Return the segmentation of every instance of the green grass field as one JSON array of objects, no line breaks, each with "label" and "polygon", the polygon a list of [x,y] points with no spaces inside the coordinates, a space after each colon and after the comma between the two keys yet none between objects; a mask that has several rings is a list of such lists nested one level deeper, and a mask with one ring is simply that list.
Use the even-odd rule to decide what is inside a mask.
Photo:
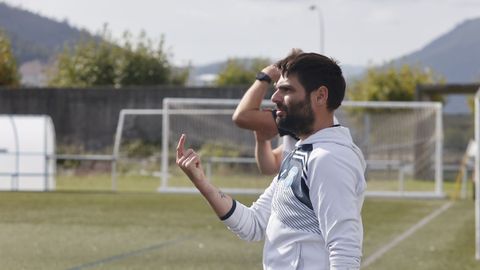
[{"label": "green grass field", "polygon": [[[69,175],[60,173],[57,177],[56,189],[62,191],[112,191],[112,180],[109,173],[99,174]],[[272,176],[259,175],[254,167],[251,171],[235,171],[234,173],[218,172],[213,176],[212,182],[219,187],[228,188],[249,188],[262,189],[267,187],[272,180]],[[119,174],[116,183],[117,191],[155,192],[160,185],[160,177],[136,174]],[[369,179],[367,183],[367,190],[372,191],[399,191],[399,183],[397,178],[386,180],[373,180]],[[405,179],[403,187],[405,191],[435,191],[435,186],[433,181],[426,181],[410,179]],[[170,170],[169,186],[180,187],[193,187],[189,181],[177,167]],[[447,194],[451,195],[455,188],[455,184],[447,180],[444,184],[444,190]],[[471,185],[467,188],[471,189]]]},{"label": "green grass field", "polygon": [[[0,269],[182,269],[261,269],[262,243],[250,243],[240,240],[226,229],[214,215],[204,200],[196,194],[185,195],[127,192],[116,193],[106,192],[59,191],[46,193],[2,192],[0,198]],[[480,269],[480,263],[474,260],[474,222],[473,201],[456,201],[453,206],[392,249],[365,270],[383,269],[417,269],[449,269]],[[445,204],[447,200],[414,200],[368,199],[364,203],[363,216],[365,230],[364,249],[365,258],[386,244],[430,213]],[[240,201],[248,205],[254,200],[256,196],[234,196]]]}]

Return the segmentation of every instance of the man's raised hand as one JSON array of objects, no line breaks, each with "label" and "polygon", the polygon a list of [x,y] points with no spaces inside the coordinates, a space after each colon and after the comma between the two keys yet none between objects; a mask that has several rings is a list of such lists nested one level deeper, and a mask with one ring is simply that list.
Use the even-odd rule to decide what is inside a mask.
[{"label": "man's raised hand", "polygon": [[197,153],[192,149],[184,150],[184,147],[186,139],[186,135],[182,134],[179,140],[176,151],[176,163],[182,170],[190,179],[194,184],[198,184],[202,181],[206,180],[206,178],[201,165],[200,159]]}]

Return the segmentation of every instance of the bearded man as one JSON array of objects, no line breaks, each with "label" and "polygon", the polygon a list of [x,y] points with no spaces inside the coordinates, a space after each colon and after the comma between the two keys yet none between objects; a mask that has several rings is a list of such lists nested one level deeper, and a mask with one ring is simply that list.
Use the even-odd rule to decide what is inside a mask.
[{"label": "bearded man", "polygon": [[283,159],[279,173],[259,198],[249,207],[237,202],[214,186],[206,179],[198,154],[193,149],[184,150],[186,136],[182,135],[177,146],[177,165],[183,170],[228,228],[244,240],[253,241],[264,240],[263,265],[264,269],[280,270],[285,269],[308,269],[335,270],[360,269],[363,235],[361,212],[366,184],[364,175],[366,166],[361,151],[353,142],[348,128],[334,124],[334,111],[340,106],[345,94],[345,82],[341,69],[335,61],[325,56],[314,53],[301,53],[282,61],[279,67],[281,75],[276,85],[276,90],[271,99],[277,106],[276,121],[279,128],[291,131],[299,137],[294,150]]}]

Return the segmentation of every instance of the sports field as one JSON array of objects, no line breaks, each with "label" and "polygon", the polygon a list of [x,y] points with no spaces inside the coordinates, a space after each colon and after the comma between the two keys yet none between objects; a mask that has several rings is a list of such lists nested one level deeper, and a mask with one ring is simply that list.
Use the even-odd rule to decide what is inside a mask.
[{"label": "sports field", "polygon": [[[204,200],[197,194],[184,195],[130,192],[104,192],[61,191],[48,193],[3,192],[0,197],[0,269],[209,269],[261,269],[262,243],[248,243],[240,240],[226,229],[214,215]],[[402,269],[446,269],[480,269],[480,263],[474,260],[474,206],[472,200],[458,201],[450,205],[448,200],[422,200],[366,199],[363,211],[363,218],[365,230],[364,251],[364,262],[369,261],[369,266],[362,269]],[[256,196],[235,196],[241,202],[249,205]],[[436,211],[438,215],[420,225],[421,221]],[[397,239],[403,235],[405,239]]]}]

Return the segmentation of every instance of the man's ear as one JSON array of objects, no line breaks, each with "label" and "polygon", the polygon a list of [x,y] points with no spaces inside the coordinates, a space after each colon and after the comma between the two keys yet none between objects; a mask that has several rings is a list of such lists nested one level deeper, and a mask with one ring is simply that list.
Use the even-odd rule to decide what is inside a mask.
[{"label": "man's ear", "polygon": [[317,106],[325,106],[327,105],[328,95],[328,88],[324,86],[320,86],[320,87],[312,92],[312,97],[311,95],[312,100],[312,104],[314,104]]}]

